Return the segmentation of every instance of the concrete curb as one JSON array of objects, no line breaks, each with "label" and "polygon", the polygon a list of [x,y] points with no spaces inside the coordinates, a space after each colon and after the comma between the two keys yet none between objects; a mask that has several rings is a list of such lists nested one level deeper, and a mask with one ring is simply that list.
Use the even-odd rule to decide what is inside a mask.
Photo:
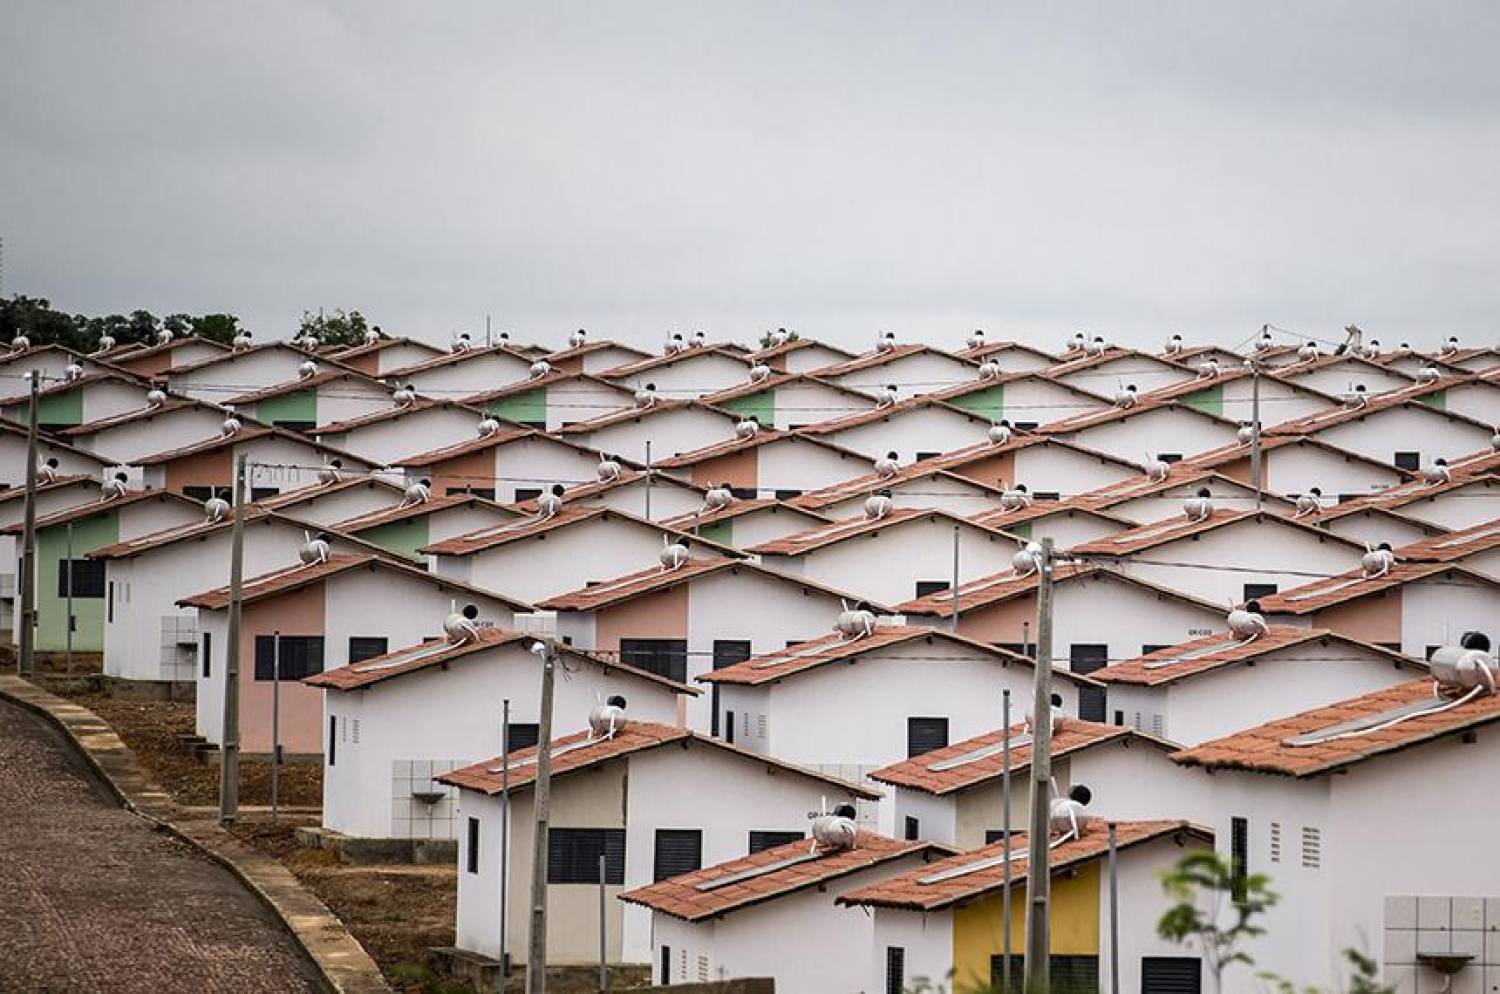
[{"label": "concrete curb", "polygon": [[91,711],[48,692],[14,675],[0,675],[0,697],[38,714],[55,724],[69,737],[126,809],[143,817],[199,849],[234,874],[275,913],[317,967],[334,994],[393,994],[373,960],[337,917],[284,866],[276,860],[245,845],[210,818],[188,818],[165,791],[151,779],[109,724]]}]

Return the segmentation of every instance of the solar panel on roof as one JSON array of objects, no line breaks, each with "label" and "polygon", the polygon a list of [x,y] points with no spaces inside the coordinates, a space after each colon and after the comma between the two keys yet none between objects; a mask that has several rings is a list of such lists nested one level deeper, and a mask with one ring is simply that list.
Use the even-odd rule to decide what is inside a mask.
[{"label": "solar panel on roof", "polygon": [[[1003,741],[974,749],[957,756],[927,764],[926,769],[931,772],[943,772],[1003,753],[1006,747]],[[1010,748],[1014,749],[1030,745],[1033,737],[1029,734],[1024,733],[1011,737]]]},{"label": "solar panel on roof", "polygon": [[815,850],[788,857],[766,864],[749,868],[697,884],[696,889],[702,892],[710,892],[737,883],[757,878],[789,867],[819,859],[820,853]]}]

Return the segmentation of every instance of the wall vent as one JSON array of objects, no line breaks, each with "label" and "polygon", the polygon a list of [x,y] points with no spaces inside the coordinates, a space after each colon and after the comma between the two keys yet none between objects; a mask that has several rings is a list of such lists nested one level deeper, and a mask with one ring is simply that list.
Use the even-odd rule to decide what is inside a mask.
[{"label": "wall vent", "polygon": [[1321,834],[1318,828],[1305,825],[1302,830],[1302,864],[1303,868],[1316,869],[1321,866]]},{"label": "wall vent", "polygon": [[1281,827],[1279,822],[1270,822],[1270,861],[1278,864],[1281,860]]}]

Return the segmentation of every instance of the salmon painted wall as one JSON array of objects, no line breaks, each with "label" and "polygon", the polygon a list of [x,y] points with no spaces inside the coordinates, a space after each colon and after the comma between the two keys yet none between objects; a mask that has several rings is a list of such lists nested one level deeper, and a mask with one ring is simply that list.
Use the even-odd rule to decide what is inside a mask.
[{"label": "salmon painted wall", "polygon": [[1036,608],[1035,595],[1028,595],[977,608],[959,615],[959,635],[989,643],[999,642],[1018,643],[1023,641],[1023,625],[1031,625],[1030,636],[1035,637]]},{"label": "salmon painted wall", "polygon": [[1012,451],[987,458],[974,461],[953,469],[954,473],[984,485],[995,486],[1002,481],[1006,483],[1012,482],[1015,469],[1015,457]]},{"label": "salmon painted wall", "polygon": [[491,448],[452,459],[432,467],[432,492],[434,496],[445,496],[450,488],[465,489],[491,489],[497,487],[493,478],[496,474],[496,448]]},{"label": "salmon painted wall", "polygon": [[732,487],[758,487],[758,448],[752,448],[699,463],[692,468],[691,482],[700,486],[708,486],[718,483],[724,483]]},{"label": "salmon painted wall", "polygon": [[187,486],[198,486],[231,487],[233,483],[233,449],[225,448],[220,450],[182,457],[167,464],[165,488],[179,493]]},{"label": "salmon painted wall", "polygon": [[375,377],[379,376],[379,350],[366,353],[362,355],[340,360],[343,364],[355,369],[369,376]]},{"label": "salmon painted wall", "polygon": [[618,651],[621,638],[669,638],[686,639],[688,635],[688,584],[681,584],[671,589],[631,600],[599,612],[596,617],[596,649],[608,651]]},{"label": "salmon painted wall", "polygon": [[[1250,460],[1248,458],[1223,464],[1216,467],[1216,471],[1223,475],[1247,485],[1253,485]],[[1269,460],[1263,461],[1262,474],[1263,480],[1267,474],[1267,466]]]},{"label": "salmon painted wall", "polygon": [[133,361],[127,357],[121,360],[118,365],[138,375],[150,377],[160,373],[174,365],[174,355],[175,349],[166,349]]},{"label": "salmon painted wall", "polygon": [[1361,598],[1317,612],[1312,619],[1313,626],[1332,630],[1350,637],[1373,643],[1403,643],[1402,620],[1402,592],[1399,588],[1385,591],[1382,595]]},{"label": "salmon painted wall", "polygon": [[[283,636],[325,635],[325,584],[317,583],[305,588],[243,605],[240,657],[240,710],[241,750],[251,753],[270,753],[272,741],[272,714],[273,682],[255,680],[255,639],[258,634],[268,636],[279,630]],[[322,753],[322,690],[291,680],[283,680],[280,689],[280,738],[286,753]]]}]

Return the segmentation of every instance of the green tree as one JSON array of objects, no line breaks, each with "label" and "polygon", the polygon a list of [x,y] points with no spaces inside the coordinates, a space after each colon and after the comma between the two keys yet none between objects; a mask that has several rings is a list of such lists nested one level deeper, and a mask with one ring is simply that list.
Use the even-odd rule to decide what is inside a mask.
[{"label": "green tree", "polygon": [[[1159,920],[1156,930],[1162,938],[1182,945],[1197,944],[1213,978],[1215,992],[1220,992],[1223,970],[1234,962],[1252,966],[1254,960],[1243,947],[1247,940],[1263,935],[1265,930],[1254,922],[1280,899],[1270,888],[1268,876],[1261,874],[1242,874],[1237,867],[1212,850],[1199,850],[1189,854],[1162,877],[1163,890],[1174,903]],[[1221,925],[1228,904],[1229,922]]]},{"label": "green tree", "polygon": [[340,308],[329,313],[304,311],[298,330],[298,337],[315,336],[319,342],[325,345],[351,346],[360,344],[369,328],[366,318],[357,310],[345,311]]},{"label": "green tree", "polygon": [[238,318],[228,314],[210,314],[199,316],[177,313],[160,320],[148,310],[136,310],[127,315],[116,314],[101,316],[74,315],[54,309],[49,299],[15,295],[8,299],[0,298],[0,343],[8,342],[18,334],[24,334],[34,346],[56,344],[82,352],[90,352],[96,348],[100,337],[107,334],[119,344],[135,342],[150,343],[163,327],[177,335],[195,334],[228,344],[238,328]]}]

